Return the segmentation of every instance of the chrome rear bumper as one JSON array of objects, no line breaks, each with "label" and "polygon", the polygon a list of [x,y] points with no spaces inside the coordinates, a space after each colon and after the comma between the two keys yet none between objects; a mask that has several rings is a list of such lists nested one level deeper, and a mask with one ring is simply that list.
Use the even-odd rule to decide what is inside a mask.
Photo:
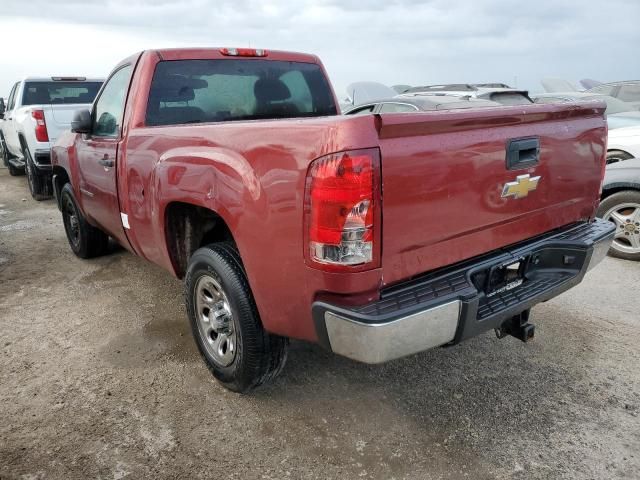
[{"label": "chrome rear bumper", "polygon": [[[554,297],[580,282],[586,273],[605,257],[613,238],[614,228],[611,223],[597,219],[592,222],[577,225],[539,237],[529,242],[497,251],[493,253],[385,290],[378,301],[359,307],[344,307],[324,302],[314,302],[313,315],[320,342],[337,354],[366,363],[381,363],[439,346],[456,343],[502,325],[507,320],[541,302]],[[518,259],[525,259],[526,267],[522,285],[488,294],[483,289],[488,272],[497,265],[504,265]]]}]

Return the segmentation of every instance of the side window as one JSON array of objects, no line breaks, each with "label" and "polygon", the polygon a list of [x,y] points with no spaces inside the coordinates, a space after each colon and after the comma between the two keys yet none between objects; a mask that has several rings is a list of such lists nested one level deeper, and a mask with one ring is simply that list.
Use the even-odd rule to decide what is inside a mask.
[{"label": "side window", "polygon": [[617,94],[617,98],[623,101],[628,102],[640,102],[640,84],[627,84],[625,85],[621,85],[619,90]]},{"label": "side window", "polygon": [[92,133],[97,136],[112,137],[117,137],[120,133],[127,91],[132,70],[132,66],[128,65],[119,70],[110,77],[107,82],[96,103],[93,114],[93,120]]},{"label": "side window", "polygon": [[385,103],[381,105],[380,113],[403,113],[414,112],[418,110],[417,108],[411,105],[394,103]]},{"label": "side window", "polygon": [[7,101],[7,110],[9,111],[13,109],[15,105],[15,99],[17,91],[19,84],[19,82],[13,85],[13,87]]},{"label": "side window", "polygon": [[364,107],[348,112],[348,115],[363,115],[372,113],[375,107],[375,105],[369,105]]},{"label": "side window", "polygon": [[596,93],[606,95],[612,95],[613,91],[614,91],[615,87],[614,85],[599,85],[589,90],[588,89],[589,93]]},{"label": "side window", "polygon": [[534,103],[542,104],[557,103],[563,102],[564,100],[560,98],[556,97],[538,97],[534,99]]}]

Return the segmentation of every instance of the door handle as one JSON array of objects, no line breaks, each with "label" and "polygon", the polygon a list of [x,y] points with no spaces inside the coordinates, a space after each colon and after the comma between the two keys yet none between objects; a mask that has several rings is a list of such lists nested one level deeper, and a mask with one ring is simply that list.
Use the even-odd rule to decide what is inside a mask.
[{"label": "door handle", "polygon": [[110,168],[114,166],[114,161],[110,159],[109,158],[107,154],[105,154],[103,158],[99,160],[98,161],[99,164],[106,168]]}]

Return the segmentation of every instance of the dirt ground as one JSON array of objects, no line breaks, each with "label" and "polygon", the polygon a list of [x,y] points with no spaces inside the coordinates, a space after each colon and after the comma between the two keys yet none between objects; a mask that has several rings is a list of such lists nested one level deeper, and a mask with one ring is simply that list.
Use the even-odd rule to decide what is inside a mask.
[{"label": "dirt ground", "polygon": [[575,289],[533,310],[537,340],[526,345],[512,338],[498,340],[492,332],[452,348],[434,350],[381,366],[366,366],[329,354],[313,345],[294,341],[284,373],[275,383],[247,397],[229,393],[215,383],[199,356],[186,322],[181,283],[162,270],[122,250],[92,261],[77,260],[70,252],[54,201],[36,202],[29,197],[25,177],[10,177],[5,168],[0,171],[0,479],[168,478],[307,479],[462,479],[589,479],[640,479],[640,264],[608,258]]}]

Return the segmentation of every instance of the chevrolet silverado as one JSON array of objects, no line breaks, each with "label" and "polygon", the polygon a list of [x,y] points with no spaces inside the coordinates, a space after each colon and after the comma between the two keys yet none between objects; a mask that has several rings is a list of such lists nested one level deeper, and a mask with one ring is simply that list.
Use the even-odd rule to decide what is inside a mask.
[{"label": "chevrolet silverado", "polygon": [[320,60],[314,55],[252,49],[174,49],[145,51],[123,60],[106,80],[91,109],[76,112],[71,131],[59,139],[52,152],[54,190],[72,252],[83,259],[107,253],[109,238],[184,280],[187,313],[198,349],[214,376],[228,389],[245,392],[273,378],[284,366],[289,338],[315,342],[338,354],[367,363],[384,362],[436,347],[452,345],[493,328],[500,337],[510,334],[525,341],[531,339],[535,328],[528,322],[530,307],[575,286],[606,253],[613,237],[613,224],[595,218],[605,163],[606,127],[603,102],[505,106],[421,112],[338,116],[336,98]]},{"label": "chevrolet silverado", "polygon": [[80,108],[90,106],[103,80],[99,79],[88,79],[84,77],[29,77],[14,84],[10,93],[6,107],[0,103],[0,116],[5,119],[0,125],[0,154],[11,175],[16,176],[26,172],[30,193],[35,200],[42,200],[52,197],[50,147],[62,132],[69,129],[74,112]]}]

